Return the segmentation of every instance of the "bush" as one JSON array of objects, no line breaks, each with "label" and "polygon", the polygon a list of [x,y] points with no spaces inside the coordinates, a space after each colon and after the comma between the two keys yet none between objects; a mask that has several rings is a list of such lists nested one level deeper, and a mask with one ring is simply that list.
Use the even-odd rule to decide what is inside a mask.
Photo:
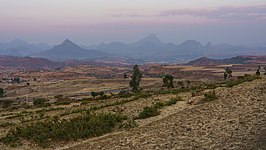
[{"label": "bush", "polygon": [[160,101],[156,101],[158,102],[153,103],[153,107],[157,109],[160,109],[164,107],[164,103]]},{"label": "bush", "polygon": [[233,80],[226,82],[226,86],[228,87],[232,87],[236,85],[241,84],[245,82],[249,82],[260,78],[259,76],[255,75],[250,75],[246,74],[242,77],[238,77],[238,79],[234,80]]},{"label": "bush", "polygon": [[156,107],[152,106],[148,107],[144,107],[142,111],[140,112],[138,117],[139,119],[143,119],[159,115],[160,113]]},{"label": "bush", "polygon": [[212,101],[216,99],[217,99],[217,97],[215,91],[211,91],[211,92],[206,93],[205,92],[203,101],[205,102]]},{"label": "bush", "polygon": [[98,96],[103,96],[104,94],[103,90],[102,92],[96,92],[92,91],[91,94],[92,97],[94,98]]},{"label": "bush", "polygon": [[163,83],[165,83],[162,85],[168,88],[174,88],[173,82],[174,78],[172,75],[165,75],[163,79]]},{"label": "bush", "polygon": [[127,98],[132,96],[133,94],[127,91],[123,90],[119,92],[116,97],[123,98]]},{"label": "bush", "polygon": [[108,113],[100,114],[91,113],[87,113],[75,118],[68,120],[60,120],[57,118],[51,119],[44,122],[40,122],[33,124],[25,126],[17,127],[14,129],[10,130],[6,136],[0,139],[0,141],[6,144],[13,144],[18,143],[22,140],[32,141],[42,147],[47,147],[51,142],[68,141],[92,137],[100,136],[104,134],[112,131],[117,125],[121,125],[123,121],[127,118],[122,115]]},{"label": "bush", "polygon": [[4,97],[4,89],[2,88],[0,88],[0,97]]},{"label": "bush", "polygon": [[140,92],[142,93],[138,93],[131,99],[133,100],[137,100],[141,98],[147,98],[152,96],[152,94],[146,93]]},{"label": "bush", "polygon": [[0,128],[8,127],[9,126],[13,126],[14,124],[15,123],[7,122],[1,122],[0,124]]},{"label": "bush", "polygon": [[62,98],[58,99],[54,104],[57,105],[68,105],[72,103],[74,101],[72,99],[66,98]]},{"label": "bush", "polygon": [[175,98],[171,98],[170,100],[166,101],[165,105],[168,106],[170,106],[176,104],[178,100]]},{"label": "bush", "polygon": [[14,101],[8,100],[0,100],[0,109],[1,107],[7,109],[5,108],[9,108],[13,105],[11,104],[14,103]]},{"label": "bush", "polygon": [[34,106],[41,107],[51,106],[49,105],[51,104],[47,103],[49,101],[47,99],[41,98],[37,98],[36,100],[35,98],[33,102]]}]

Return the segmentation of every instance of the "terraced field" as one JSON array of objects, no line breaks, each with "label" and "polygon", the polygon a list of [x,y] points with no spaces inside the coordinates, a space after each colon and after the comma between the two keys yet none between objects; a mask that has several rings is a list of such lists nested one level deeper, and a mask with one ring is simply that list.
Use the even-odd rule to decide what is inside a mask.
[{"label": "terraced field", "polygon": [[[85,98],[76,100],[70,99],[65,103],[57,103],[56,100],[49,102],[51,106],[37,107],[31,105],[21,106],[17,109],[11,110],[2,109],[0,113],[0,136],[3,137],[7,134],[9,130],[17,126],[22,126],[33,123],[41,122],[49,119],[55,117],[66,120],[80,116],[88,111],[93,111],[97,113],[109,113],[126,115],[128,119],[133,120],[132,124],[138,124],[127,128],[116,128],[111,132],[99,137],[66,142],[52,143],[44,148],[53,149],[223,149],[253,149],[265,148],[265,116],[266,80],[264,76],[263,78],[241,84],[243,82],[238,82],[231,88],[232,83],[228,86],[224,83],[211,84],[209,85],[203,82],[198,82],[192,83],[183,89],[177,88],[170,90],[158,88],[161,85],[149,84],[154,81],[145,81],[147,86],[142,93],[125,96],[126,95],[109,95],[107,99],[95,98]],[[163,104],[159,109],[159,114],[145,119],[140,119],[139,114],[146,107],[150,107],[159,103]],[[23,144],[16,147],[11,147],[2,143],[0,145],[4,149],[44,149],[34,143],[23,139]],[[204,94],[215,91],[217,99],[206,101]],[[170,100],[176,100],[175,102],[168,105]],[[195,94],[195,85],[199,88]]]},{"label": "terraced field", "polygon": [[264,77],[263,79],[254,81],[250,83],[245,83],[232,88],[219,88],[215,89],[219,98],[217,100],[190,108],[184,109],[176,109],[180,104],[178,103],[172,107],[172,111],[169,111],[170,108],[165,108],[160,116],[148,119],[147,123],[137,128],[127,131],[116,132],[109,135],[98,138],[92,139],[71,145],[66,146],[58,149],[66,149],[70,150],[79,149],[148,149],[266,149],[266,84],[266,80]]}]

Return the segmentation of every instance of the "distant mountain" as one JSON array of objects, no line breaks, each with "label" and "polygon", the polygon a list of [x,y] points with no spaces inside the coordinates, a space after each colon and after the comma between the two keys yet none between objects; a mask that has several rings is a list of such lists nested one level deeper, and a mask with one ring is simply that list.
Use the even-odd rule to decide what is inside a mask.
[{"label": "distant mountain", "polygon": [[76,44],[71,41],[67,39],[63,42],[63,43],[49,50],[44,51],[39,53],[32,54],[31,56],[36,57],[40,57],[55,60],[60,60],[77,59],[88,59],[101,58],[109,56],[107,53],[102,52],[95,50],[90,50],[82,48]]},{"label": "distant mountain", "polygon": [[8,49],[9,53],[6,55],[11,56],[22,56],[24,55],[20,53],[22,52],[16,49]]},{"label": "distant mountain", "polygon": [[187,65],[194,65],[199,66],[214,65],[231,64],[250,64],[252,63],[261,64],[259,63],[264,64],[266,63],[266,56],[238,56],[234,57],[225,59],[211,59],[206,57],[202,57],[198,59],[188,62]]},{"label": "distant mountain", "polygon": [[266,47],[260,47],[256,48],[252,47],[236,46],[226,44],[214,45],[208,42],[204,47],[200,42],[193,40],[187,40],[180,44],[168,43],[164,43],[154,34],[152,34],[147,36],[142,39],[130,44],[126,44],[119,42],[115,42],[107,44],[102,42],[100,45],[94,45],[86,47],[88,48],[92,48],[103,52],[115,54],[123,58],[144,60],[146,62],[154,61],[167,62],[186,61],[198,58],[199,57],[208,57],[217,58],[221,59],[241,55],[261,55],[266,54]]},{"label": "distant mountain", "polygon": [[40,52],[51,48],[52,47],[48,45],[43,43],[37,44],[30,44],[24,41],[19,39],[16,39],[8,43],[0,43],[0,55],[4,55],[17,56],[19,53],[19,56],[26,56],[31,54],[34,53]]},{"label": "distant mountain", "polygon": [[132,44],[138,45],[149,44],[151,44],[158,45],[163,44],[158,37],[154,34],[152,34],[148,35],[147,37],[145,37],[142,39]]},{"label": "distant mountain", "polygon": [[9,43],[0,43],[0,55],[23,56],[28,56],[41,57],[56,60],[79,59],[103,59],[107,58],[109,59],[117,58],[127,60],[134,60],[137,64],[137,59],[139,63],[152,62],[173,63],[178,62],[187,62],[194,59],[201,57],[209,57],[217,59],[223,59],[236,56],[243,55],[266,55],[266,47],[256,47],[236,46],[232,45],[224,44],[215,45],[211,43],[204,45],[199,42],[195,40],[187,40],[180,44],[169,43],[165,43],[160,40],[155,34],[151,34],[137,41],[128,44],[120,42],[104,43],[97,45],[85,46],[83,45],[79,46],[69,40],[66,40],[61,44],[53,48],[48,46],[45,44],[37,44],[33,45],[17,39]]}]

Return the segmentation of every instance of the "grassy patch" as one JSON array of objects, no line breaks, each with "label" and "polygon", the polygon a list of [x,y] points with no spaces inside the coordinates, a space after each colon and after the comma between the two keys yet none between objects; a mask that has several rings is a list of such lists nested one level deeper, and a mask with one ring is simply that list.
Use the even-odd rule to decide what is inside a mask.
[{"label": "grassy patch", "polygon": [[250,82],[254,80],[261,78],[260,77],[256,75],[246,75],[248,74],[245,75],[241,78],[239,78],[234,80],[228,81],[224,84],[226,84],[226,87],[231,87],[235,86],[239,84],[241,84],[245,82]]},{"label": "grassy patch", "polygon": [[8,122],[1,122],[0,124],[0,128],[2,128],[15,125],[14,123]]},{"label": "grassy patch", "polygon": [[135,94],[133,98],[131,99],[133,100],[137,100],[143,98],[148,98],[152,96],[152,94],[148,93],[141,92],[136,94]]},{"label": "grassy patch", "polygon": [[159,115],[160,113],[158,109],[159,108],[157,108],[153,106],[148,106],[150,107],[144,107],[142,111],[140,112],[138,117],[139,119],[143,119]]},{"label": "grassy patch", "polygon": [[60,120],[56,118],[43,122],[39,122],[34,124],[23,126],[17,127],[9,131],[7,135],[0,140],[2,142],[6,144],[13,145],[18,143],[22,140],[27,140],[35,143],[42,147],[46,147],[53,142],[68,141],[86,138],[100,136],[106,133],[110,132],[117,126],[121,125],[126,118],[125,116],[117,114],[106,113],[102,114],[88,113],[75,118],[68,120]]},{"label": "grassy patch", "polygon": [[35,98],[33,102],[34,106],[39,107],[46,107],[52,105],[46,102],[50,101],[49,100],[42,98],[37,98],[36,100]]},{"label": "grassy patch", "polygon": [[215,91],[212,91],[204,94],[204,98],[203,101],[206,102],[212,101],[216,99],[217,99],[217,97]]},{"label": "grassy patch", "polygon": [[168,106],[169,106],[173,105],[177,103],[177,100],[175,99],[171,99],[167,101],[165,105]]}]

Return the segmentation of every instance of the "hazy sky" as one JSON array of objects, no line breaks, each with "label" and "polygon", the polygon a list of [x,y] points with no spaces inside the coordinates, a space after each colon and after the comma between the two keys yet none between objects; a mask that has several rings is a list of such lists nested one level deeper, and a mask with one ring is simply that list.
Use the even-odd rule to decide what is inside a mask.
[{"label": "hazy sky", "polygon": [[194,39],[204,43],[209,42],[247,45],[252,44],[262,44],[266,45],[266,0],[0,0],[0,41],[4,42],[9,41],[15,38],[19,38],[34,43],[43,42],[51,44],[57,44],[66,38],[68,38],[80,44],[89,44],[114,41],[131,42],[143,37],[151,33],[155,33],[162,41],[169,42],[180,43],[188,39]]}]

